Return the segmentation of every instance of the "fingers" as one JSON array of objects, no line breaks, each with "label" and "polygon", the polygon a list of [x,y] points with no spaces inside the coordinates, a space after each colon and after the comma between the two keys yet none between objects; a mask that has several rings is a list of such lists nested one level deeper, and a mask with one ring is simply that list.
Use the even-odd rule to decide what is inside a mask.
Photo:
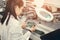
[{"label": "fingers", "polygon": [[36,28],[35,26],[32,26],[30,30],[33,32],[37,29]]}]

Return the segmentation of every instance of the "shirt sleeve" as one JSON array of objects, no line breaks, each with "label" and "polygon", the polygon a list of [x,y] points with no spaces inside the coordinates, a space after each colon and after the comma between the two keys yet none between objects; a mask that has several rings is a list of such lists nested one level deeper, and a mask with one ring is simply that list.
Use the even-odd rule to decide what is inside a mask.
[{"label": "shirt sleeve", "polygon": [[[11,19],[9,25],[9,29],[8,36],[8,40],[28,40],[30,38],[31,32],[29,31],[24,34],[23,33],[23,29],[21,28],[21,24],[19,23],[20,22],[14,19]],[[14,21],[13,22],[13,20],[14,20]]]},{"label": "shirt sleeve", "polygon": [[8,40],[28,40],[30,37],[31,33],[32,32],[28,31],[24,34],[23,33],[23,29],[19,27],[16,27],[16,23],[14,27],[10,27],[9,29],[9,33],[7,34],[9,34],[8,38],[10,39]]},{"label": "shirt sleeve", "polygon": [[26,32],[23,36],[23,40],[29,40],[31,33],[29,30],[28,32]]},{"label": "shirt sleeve", "polygon": [[16,33],[11,33],[9,38],[11,38],[8,40],[29,40],[31,33],[29,30],[28,33],[27,31],[24,35],[21,33],[17,33],[15,32]]}]

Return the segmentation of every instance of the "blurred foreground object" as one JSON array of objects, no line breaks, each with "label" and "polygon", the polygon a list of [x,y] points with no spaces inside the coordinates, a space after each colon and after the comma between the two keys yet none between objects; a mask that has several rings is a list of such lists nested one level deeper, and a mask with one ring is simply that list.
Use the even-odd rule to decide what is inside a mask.
[{"label": "blurred foreground object", "polygon": [[42,6],[42,7],[47,10],[51,12],[57,12],[57,7],[53,6],[55,5],[47,4],[47,3]]},{"label": "blurred foreground object", "polygon": [[60,40],[60,29],[58,29],[54,31],[44,35],[40,37],[42,40]]}]

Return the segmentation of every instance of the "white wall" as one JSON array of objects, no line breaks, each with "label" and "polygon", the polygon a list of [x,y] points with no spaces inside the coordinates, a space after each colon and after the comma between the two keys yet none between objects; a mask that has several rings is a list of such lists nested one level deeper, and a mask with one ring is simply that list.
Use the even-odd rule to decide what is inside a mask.
[{"label": "white wall", "polygon": [[60,0],[45,0],[46,3],[53,4],[55,6],[60,8]]}]

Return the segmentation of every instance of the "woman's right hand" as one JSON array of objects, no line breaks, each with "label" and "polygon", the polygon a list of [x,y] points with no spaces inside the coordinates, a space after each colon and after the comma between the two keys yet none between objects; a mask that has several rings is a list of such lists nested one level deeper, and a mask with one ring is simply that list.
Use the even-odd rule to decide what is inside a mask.
[{"label": "woman's right hand", "polygon": [[36,29],[37,28],[33,25],[30,30],[32,32],[34,32]]}]

